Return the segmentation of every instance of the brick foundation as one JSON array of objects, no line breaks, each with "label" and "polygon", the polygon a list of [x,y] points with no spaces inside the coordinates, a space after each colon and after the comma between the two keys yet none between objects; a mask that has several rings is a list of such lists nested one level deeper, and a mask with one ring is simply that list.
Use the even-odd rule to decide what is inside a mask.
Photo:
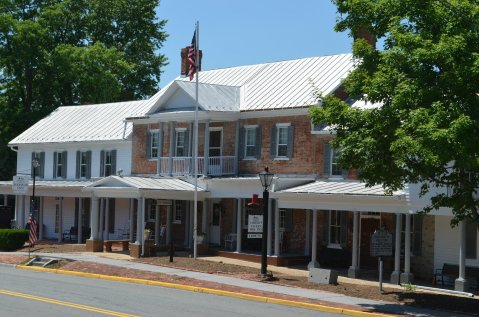
[{"label": "brick foundation", "polygon": [[103,240],[93,240],[89,239],[87,240],[86,241],[86,251],[89,252],[103,252]]}]

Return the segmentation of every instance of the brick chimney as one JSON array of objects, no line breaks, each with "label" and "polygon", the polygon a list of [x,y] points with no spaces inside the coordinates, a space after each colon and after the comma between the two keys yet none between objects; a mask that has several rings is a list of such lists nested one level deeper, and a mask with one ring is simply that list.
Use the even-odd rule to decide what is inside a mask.
[{"label": "brick chimney", "polygon": [[[182,77],[186,77],[188,75],[189,69],[189,65],[187,57],[188,57],[188,52],[189,48],[187,47],[181,49],[181,75]],[[202,50],[199,50],[199,70],[197,71],[201,71],[202,54]]]},{"label": "brick chimney", "polygon": [[365,39],[373,48],[376,48],[376,44],[377,40],[376,37],[367,26],[362,26],[352,32],[353,34],[354,41],[361,38],[361,39]]}]

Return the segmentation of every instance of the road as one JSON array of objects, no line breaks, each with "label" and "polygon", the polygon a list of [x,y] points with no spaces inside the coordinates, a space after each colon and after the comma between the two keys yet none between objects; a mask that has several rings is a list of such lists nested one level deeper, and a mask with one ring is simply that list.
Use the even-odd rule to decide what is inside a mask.
[{"label": "road", "polygon": [[69,317],[84,316],[204,316],[212,317],[258,316],[296,316],[340,316],[338,315],[274,304],[257,302],[222,296],[198,293],[154,286],[103,280],[41,272],[21,270],[12,267],[0,266],[0,303],[1,307],[0,316],[17,316],[21,315],[41,317],[62,316],[68,315]]}]

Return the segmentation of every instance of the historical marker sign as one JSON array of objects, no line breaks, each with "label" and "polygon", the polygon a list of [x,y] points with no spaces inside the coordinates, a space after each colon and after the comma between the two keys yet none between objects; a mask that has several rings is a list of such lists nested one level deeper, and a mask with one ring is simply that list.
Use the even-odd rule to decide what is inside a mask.
[{"label": "historical marker sign", "polygon": [[371,237],[370,252],[371,256],[392,256],[393,243],[392,242],[392,234],[388,233],[385,229],[377,229]]},{"label": "historical marker sign", "polygon": [[28,188],[30,177],[28,176],[16,175],[18,176],[13,176],[12,189],[14,194],[25,194],[28,192]]},{"label": "historical marker sign", "polygon": [[247,237],[250,238],[260,238],[262,237],[263,227],[263,215],[249,215],[248,218],[248,233]]}]

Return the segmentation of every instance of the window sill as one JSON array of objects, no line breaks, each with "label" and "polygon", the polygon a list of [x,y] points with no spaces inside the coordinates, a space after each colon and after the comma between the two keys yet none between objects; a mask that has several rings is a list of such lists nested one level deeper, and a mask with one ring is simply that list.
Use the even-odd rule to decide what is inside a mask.
[{"label": "window sill", "polygon": [[342,248],[340,244],[329,244],[328,243],[327,248],[332,249],[337,249],[342,250]]},{"label": "window sill", "polygon": [[329,177],[328,178],[328,179],[335,180],[342,180],[346,179],[342,176],[331,176]]},{"label": "window sill", "polygon": [[273,159],[279,161],[284,160],[290,160],[290,158],[286,157],[276,157]]}]

